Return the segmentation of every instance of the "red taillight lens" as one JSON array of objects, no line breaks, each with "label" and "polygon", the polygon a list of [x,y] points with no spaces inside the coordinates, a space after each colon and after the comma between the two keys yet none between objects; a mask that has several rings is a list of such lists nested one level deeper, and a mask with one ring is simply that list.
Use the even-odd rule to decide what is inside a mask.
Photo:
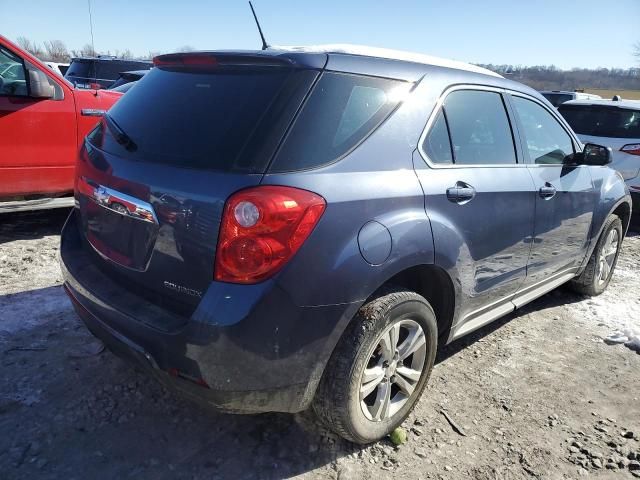
[{"label": "red taillight lens", "polygon": [[636,155],[640,156],[640,143],[636,143],[634,144],[628,144],[623,146],[620,150],[624,152],[632,155]]},{"label": "red taillight lens", "polygon": [[326,202],[321,196],[308,191],[290,187],[278,186],[260,186],[236,192],[227,200],[222,218],[216,255],[214,276],[215,280],[234,283],[256,283],[269,277],[282,267],[296,252],[307,238],[320,219],[326,207]]}]

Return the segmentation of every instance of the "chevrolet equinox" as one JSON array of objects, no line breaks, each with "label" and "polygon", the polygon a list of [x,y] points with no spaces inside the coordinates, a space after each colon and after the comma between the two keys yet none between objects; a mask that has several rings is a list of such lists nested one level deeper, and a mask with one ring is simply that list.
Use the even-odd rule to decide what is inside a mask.
[{"label": "chevrolet equinox", "polygon": [[66,290],[86,327],[112,350],[188,396],[228,412],[297,412],[311,407],[330,428],[352,442],[367,443],[383,437],[404,421],[425,388],[438,347],[456,340],[567,282],[580,293],[598,296],[609,284],[631,213],[630,195],[620,175],[609,167],[611,150],[597,145],[582,145],[565,121],[538,92],[479,67],[425,56],[387,50],[333,45],[325,47],[285,47],[254,51],[196,52],[157,56],[152,70],[106,114],[86,138],[77,163],[75,206],[62,233],[61,258]]}]

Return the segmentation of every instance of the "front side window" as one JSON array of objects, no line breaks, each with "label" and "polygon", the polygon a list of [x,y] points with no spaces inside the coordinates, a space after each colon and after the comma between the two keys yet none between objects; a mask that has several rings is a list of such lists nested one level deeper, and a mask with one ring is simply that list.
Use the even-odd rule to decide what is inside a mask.
[{"label": "front side window", "polygon": [[513,137],[505,106],[500,93],[477,90],[457,90],[448,95],[423,145],[423,150],[433,163],[452,163],[466,165],[510,164],[517,163]]},{"label": "front side window", "polygon": [[556,119],[545,109],[535,102],[521,97],[513,96],[513,104],[522,126],[526,149],[532,162],[538,164],[563,164],[566,157],[574,153],[573,144],[571,137]]},{"label": "front side window", "polygon": [[22,59],[7,50],[0,48],[0,95],[5,96],[27,96],[28,92],[26,78],[26,71]]}]

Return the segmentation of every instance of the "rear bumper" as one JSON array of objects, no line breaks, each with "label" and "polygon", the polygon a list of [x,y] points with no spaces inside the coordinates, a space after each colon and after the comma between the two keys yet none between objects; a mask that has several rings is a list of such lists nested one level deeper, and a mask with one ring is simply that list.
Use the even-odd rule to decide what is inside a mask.
[{"label": "rear bumper", "polygon": [[191,318],[180,318],[119,287],[93,263],[77,227],[75,209],[63,229],[61,244],[61,263],[66,289],[78,314],[93,334],[104,342],[113,352],[146,370],[165,384],[196,400],[203,401],[221,410],[242,413],[275,411],[294,412],[303,410],[309,406],[325,366],[344,325],[353,314],[358,305],[348,304],[314,307],[299,307],[274,283],[268,281],[251,287],[213,282]]}]

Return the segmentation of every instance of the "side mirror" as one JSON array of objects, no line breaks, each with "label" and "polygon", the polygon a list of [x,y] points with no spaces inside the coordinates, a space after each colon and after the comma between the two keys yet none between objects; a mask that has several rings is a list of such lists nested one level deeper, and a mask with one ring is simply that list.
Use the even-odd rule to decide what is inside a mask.
[{"label": "side mirror", "polygon": [[588,143],[585,144],[582,152],[577,152],[573,157],[573,162],[578,165],[604,166],[612,162],[612,153],[611,148],[594,144]]},{"label": "side mirror", "polygon": [[40,98],[44,99],[49,98],[53,98],[55,94],[54,86],[50,84],[46,75],[38,69],[28,69],[29,77],[30,96],[34,98]]}]

